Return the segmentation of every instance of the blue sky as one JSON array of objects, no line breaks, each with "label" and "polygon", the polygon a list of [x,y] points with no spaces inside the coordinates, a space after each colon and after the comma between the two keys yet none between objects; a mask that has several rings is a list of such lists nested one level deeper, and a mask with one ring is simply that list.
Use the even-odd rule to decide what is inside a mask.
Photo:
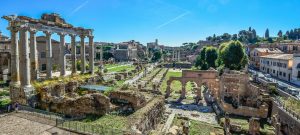
[{"label": "blue sky", "polygon": [[[1,0],[0,5],[0,16],[13,14],[22,15],[26,15],[35,18],[39,18],[42,13],[50,13],[55,12],[61,14],[67,21],[75,26],[80,26],[94,29],[95,41],[116,42],[128,41],[133,39],[139,41],[144,44],[158,38],[160,43],[171,46],[178,46],[185,42],[196,42],[200,39],[205,39],[205,37],[215,34],[220,34],[227,32],[231,34],[236,33],[242,29],[246,29],[250,26],[255,29],[259,35],[263,35],[266,28],[270,28],[270,35],[276,35],[279,29],[285,31],[293,28],[300,27],[300,0]],[[0,29],[4,34],[9,35],[9,32],[6,30],[7,22],[1,18],[0,23]]]}]

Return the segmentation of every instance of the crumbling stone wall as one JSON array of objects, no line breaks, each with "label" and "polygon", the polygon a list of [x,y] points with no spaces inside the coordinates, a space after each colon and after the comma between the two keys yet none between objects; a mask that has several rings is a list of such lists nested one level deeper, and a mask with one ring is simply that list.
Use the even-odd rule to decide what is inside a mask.
[{"label": "crumbling stone wall", "polygon": [[111,100],[116,99],[120,99],[128,101],[130,104],[131,102],[131,104],[135,111],[136,110],[137,110],[144,106],[146,103],[146,99],[141,93],[133,91],[115,91],[111,92],[109,96]]},{"label": "crumbling stone wall", "polygon": [[41,102],[41,108],[52,112],[61,113],[66,115],[75,116],[83,116],[88,114],[99,115],[103,115],[109,112],[111,104],[109,98],[99,93],[92,93],[94,94],[89,94],[75,98],[55,98],[53,99],[49,102]]},{"label": "crumbling stone wall", "polygon": [[163,118],[164,110],[165,112],[164,102],[164,98],[161,96],[157,97],[156,97],[151,101],[144,107],[140,109],[133,114],[131,115],[129,119],[132,120],[131,124],[131,128],[134,129],[143,134],[147,134],[147,132],[151,130],[156,128],[156,126],[160,123]]},{"label": "crumbling stone wall", "polygon": [[268,114],[268,105],[266,104],[261,105],[259,108],[255,108],[246,106],[240,106],[237,108],[235,108],[230,104],[223,102],[222,102],[220,106],[222,109],[224,111],[230,114],[234,114],[244,116],[254,117],[263,118],[267,118]]}]

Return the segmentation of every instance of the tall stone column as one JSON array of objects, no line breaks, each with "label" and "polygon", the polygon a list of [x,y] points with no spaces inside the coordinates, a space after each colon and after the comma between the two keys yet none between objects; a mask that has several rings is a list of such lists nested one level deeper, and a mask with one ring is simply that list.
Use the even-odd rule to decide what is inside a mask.
[{"label": "tall stone column", "polygon": [[38,62],[37,51],[36,36],[36,30],[34,29],[30,29],[29,33],[30,31],[30,61],[31,65],[30,63],[31,69],[31,81],[37,80],[38,78]]},{"label": "tall stone column", "polygon": [[65,50],[65,35],[67,34],[63,33],[58,33],[58,34],[60,37],[60,50],[59,48],[60,52],[59,60],[60,66],[60,74],[61,76],[65,76],[66,74],[66,65]]},{"label": "tall stone column", "polygon": [[[93,39],[94,37],[93,36],[89,36],[89,48],[90,46],[89,53],[89,70],[91,74],[94,74],[94,44]],[[102,61],[102,57],[100,56],[100,63]],[[101,54],[100,55],[102,55],[102,46],[101,49],[101,53],[100,51]]]},{"label": "tall stone column", "polygon": [[46,79],[52,78],[52,45],[51,38],[52,32],[48,31],[43,32],[46,34],[46,60],[47,62],[46,66],[47,70],[46,68],[47,72],[46,72],[47,74],[46,78],[48,78]]},{"label": "tall stone column", "polygon": [[80,40],[81,47],[81,51],[80,49],[81,55],[80,54],[81,58],[81,73],[85,73],[86,71],[86,66],[85,68],[86,63],[86,59],[85,54],[86,54],[85,49],[85,45],[84,40],[85,36],[84,35],[80,35],[81,41]]},{"label": "tall stone column", "polygon": [[70,34],[71,40],[71,60],[72,70],[72,74],[76,74],[77,73],[76,60],[76,44],[75,43],[76,35]]},{"label": "tall stone column", "polygon": [[9,27],[8,29],[10,30],[11,34],[11,84],[14,85],[20,85],[20,78],[19,73],[20,75],[19,68],[19,53],[18,36],[18,30],[14,27]]},{"label": "tall stone column", "polygon": [[20,46],[19,44],[20,53],[19,51],[20,57],[20,70],[22,70],[21,75],[20,73],[21,83],[21,89],[23,89],[26,94],[32,90],[32,87],[30,83],[30,67],[29,50],[28,37],[27,28],[20,28]]}]

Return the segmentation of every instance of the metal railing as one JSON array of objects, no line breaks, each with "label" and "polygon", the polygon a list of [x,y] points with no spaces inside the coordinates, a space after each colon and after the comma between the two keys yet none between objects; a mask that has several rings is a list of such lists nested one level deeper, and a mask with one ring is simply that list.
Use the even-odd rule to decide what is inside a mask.
[{"label": "metal railing", "polygon": [[47,111],[37,109],[27,106],[19,105],[17,113],[25,113],[38,117],[46,119],[53,121],[53,125],[55,122],[55,126],[60,128],[66,130],[83,134],[103,135],[121,135],[128,134],[133,135],[137,134],[133,131],[122,129],[118,129],[116,128],[103,126],[98,124],[86,123],[78,121],[74,121],[77,120],[82,119],[85,117],[65,118],[65,116],[63,114],[55,113]]},{"label": "metal railing", "polygon": [[82,122],[76,121],[58,120],[56,122],[57,127],[71,131],[84,134],[102,135],[121,135],[128,134],[133,135],[136,133],[133,131],[126,130],[124,129],[120,129],[109,127],[105,127],[101,125],[97,124],[84,123]]},{"label": "metal railing", "polygon": [[57,119],[64,119],[64,115],[63,114],[55,113],[47,111],[37,109],[27,106],[19,105],[18,110],[19,111],[23,113],[27,113],[38,117],[45,118],[51,120],[57,121]]}]

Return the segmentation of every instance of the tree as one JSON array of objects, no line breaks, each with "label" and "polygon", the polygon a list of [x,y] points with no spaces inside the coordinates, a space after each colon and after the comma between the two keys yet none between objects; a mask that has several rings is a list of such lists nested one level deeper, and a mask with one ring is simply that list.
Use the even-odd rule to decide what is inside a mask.
[{"label": "tree", "polygon": [[277,33],[278,37],[282,37],[282,33],[283,34],[281,30],[279,30],[278,35]]},{"label": "tree", "polygon": [[269,29],[266,29],[265,34],[265,39],[268,39],[269,37]]},{"label": "tree", "polygon": [[216,68],[216,61],[218,57],[218,55],[217,48],[213,47],[208,47],[205,52],[205,61],[207,64],[207,68],[214,67],[212,68]]},{"label": "tree", "polygon": [[228,68],[232,70],[239,70],[243,68],[248,62],[248,59],[246,54],[243,48],[243,46],[241,42],[237,41],[230,41],[230,42],[222,44],[220,47],[219,54],[218,63],[224,65],[224,67]]},{"label": "tree", "polygon": [[[108,60],[113,57],[113,54],[109,52],[103,52],[103,58],[104,60]],[[100,56],[99,56],[100,57]],[[100,58],[99,59],[100,59]]]},{"label": "tree", "polygon": [[156,61],[155,62],[160,60],[162,55],[163,54],[159,51],[155,51],[153,54],[152,61]]}]

